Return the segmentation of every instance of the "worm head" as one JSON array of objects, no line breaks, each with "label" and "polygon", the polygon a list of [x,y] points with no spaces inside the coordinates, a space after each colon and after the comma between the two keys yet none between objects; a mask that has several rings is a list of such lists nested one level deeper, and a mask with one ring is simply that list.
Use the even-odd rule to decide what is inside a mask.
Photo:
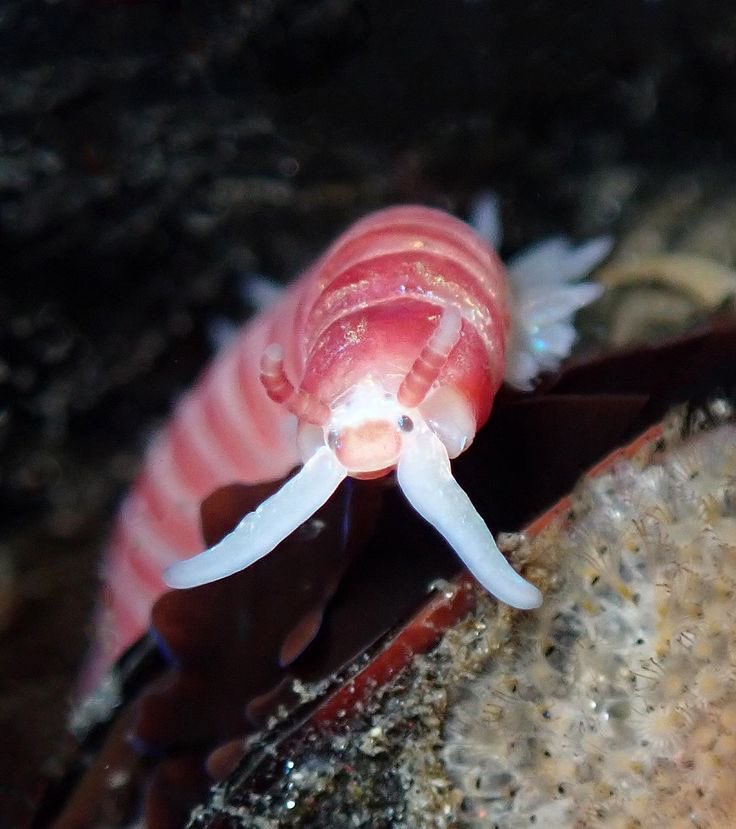
[{"label": "worm head", "polygon": [[437,378],[460,334],[462,320],[456,311],[441,314],[435,332],[396,391],[388,390],[380,381],[370,377],[347,392],[330,407],[293,387],[284,374],[281,351],[271,347],[264,356],[261,375],[270,398],[284,403],[301,418],[299,441],[304,464],[301,470],[248,516],[221,542],[196,557],[172,565],[164,575],[170,587],[191,587],[231,575],[263,557],[314,514],[325,503],[346,476],[372,479],[396,469],[398,483],[408,501],[449,543],[482,585],[504,602],[523,609],[541,604],[541,593],[513,570],[497,547],[489,529],[451,473],[450,460],[471,444],[477,426],[467,401],[452,387],[437,384]]},{"label": "worm head", "polygon": [[351,476],[359,478],[381,477],[395,467],[401,454],[403,435],[412,431],[414,423],[411,417],[398,403],[395,396],[385,391],[379,383],[367,382],[354,387],[336,404],[324,429],[324,441]]}]

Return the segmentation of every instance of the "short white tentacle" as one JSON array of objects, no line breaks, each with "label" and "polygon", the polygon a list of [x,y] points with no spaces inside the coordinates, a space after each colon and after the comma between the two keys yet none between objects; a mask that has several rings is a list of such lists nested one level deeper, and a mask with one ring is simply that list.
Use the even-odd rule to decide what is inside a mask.
[{"label": "short white tentacle", "polygon": [[265,391],[273,401],[283,406],[301,420],[320,425],[324,423],[329,416],[330,411],[328,406],[314,396],[303,390],[295,388],[287,377],[284,362],[284,353],[282,347],[276,343],[272,343],[265,349],[261,359],[261,368],[260,379]]},{"label": "short white tentacle", "polygon": [[543,600],[539,590],[520,576],[511,566],[499,550],[488,527],[466,494],[452,476],[448,454],[440,439],[424,424],[419,424],[414,432],[405,438],[397,472],[398,483],[409,502],[449,543],[475,577],[486,589],[500,600],[514,607],[525,609],[538,607]]},{"label": "short white tentacle", "polygon": [[450,307],[443,310],[436,327],[422,351],[401,383],[396,398],[402,406],[417,407],[426,397],[433,384],[437,379],[460,335],[462,327],[462,316],[457,309]]},{"label": "short white tentacle", "polygon": [[308,459],[300,471],[254,511],[248,514],[232,532],[211,548],[189,559],[175,563],[164,572],[164,580],[171,588],[188,588],[207,583],[226,577],[246,568],[267,554],[314,514],[330,497],[346,476],[346,470],[337,460],[330,449],[324,446]]}]

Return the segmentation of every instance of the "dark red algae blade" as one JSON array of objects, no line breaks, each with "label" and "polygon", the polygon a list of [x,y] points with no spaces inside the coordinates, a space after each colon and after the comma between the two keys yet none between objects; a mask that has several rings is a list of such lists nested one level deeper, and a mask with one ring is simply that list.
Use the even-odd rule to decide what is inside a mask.
[{"label": "dark red algae blade", "polygon": [[[237,576],[192,590],[167,592],[153,607],[151,631],[165,660],[158,659],[157,670],[148,673],[145,684],[120,695],[120,703],[109,707],[107,731],[100,747],[84,739],[80,752],[96,754],[90,765],[78,758],[66,780],[67,798],[62,797],[61,784],[51,788],[37,815],[36,826],[80,827],[101,824],[124,825],[138,816],[144,791],[148,826],[181,826],[191,807],[207,789],[203,760],[214,745],[233,734],[254,729],[247,713],[248,703],[277,686],[284,675],[283,644],[288,641],[293,659],[305,648],[312,633],[302,622],[327,602],[380,510],[381,488],[364,486],[358,499],[351,481],[308,524],[288,539],[272,554]],[[214,543],[283,482],[266,485],[225,487],[208,498],[202,506],[203,532],[208,544]],[[146,768],[145,785],[133,768],[133,757]],[[120,665],[112,673],[117,682]]]},{"label": "dark red algae blade", "polygon": [[675,404],[687,401],[696,408],[716,394],[736,390],[736,317],[723,314],[694,331],[655,346],[646,345],[612,353],[594,354],[569,362],[559,374],[544,378],[533,394],[522,394],[505,388],[497,398],[491,420],[478,435],[472,449],[453,462],[455,473],[488,523],[498,530],[516,529],[566,493],[585,470],[617,445],[621,445],[660,419]]},{"label": "dark red algae blade", "polygon": [[[55,820],[63,812],[67,819],[62,825],[72,827],[87,827],[103,820],[111,826],[120,825],[132,807],[130,801],[141,798],[139,793],[149,774],[150,761],[140,755],[126,738],[137,717],[136,700],[149,689],[165,669],[166,664],[152,636],[144,636],[127,650],[103,679],[94,696],[86,706],[77,710],[70,725],[71,732],[57,764],[64,771],[57,777],[48,779],[38,806],[32,815],[18,816],[9,826],[29,826],[40,829],[56,824]],[[124,786],[116,787],[110,784],[122,780],[127,781]]]},{"label": "dark red algae blade", "polygon": [[[288,645],[292,660],[306,648],[316,633],[311,622],[331,598],[358,547],[354,533],[361,521],[351,521],[356,485],[349,480],[334,499],[270,555],[232,577],[189,590],[167,592],[155,605],[151,624],[171,656],[176,675],[164,690],[146,696],[135,735],[148,750],[169,751],[174,747],[197,744],[252,728],[247,716],[247,703],[273,689],[284,675],[284,642]],[[203,518],[207,543],[213,543],[274,490],[274,486],[236,486],[218,491],[204,503]],[[363,487],[359,504],[364,516],[380,509],[380,489]]]},{"label": "dark red algae blade", "polygon": [[[179,825],[201,793],[201,786],[177,786],[180,776],[192,781],[194,756],[199,773],[205,772],[204,760],[211,747],[237,734],[251,733],[280,701],[272,692],[287,685],[294,673],[284,664],[285,646],[292,661],[308,646],[316,630],[311,623],[316,613],[321,617],[342,576],[371,529],[381,505],[382,489],[376,486],[359,486],[348,480],[332,500],[272,554],[230,578],[190,590],[167,593],[155,604],[151,622],[170,655],[173,670],[165,687],[150,690],[140,701],[140,713],[134,733],[141,750],[165,757],[145,794],[144,813],[148,826]],[[206,543],[213,544],[277,488],[280,483],[257,486],[234,485],[218,491],[204,502],[202,510],[203,528]]]}]

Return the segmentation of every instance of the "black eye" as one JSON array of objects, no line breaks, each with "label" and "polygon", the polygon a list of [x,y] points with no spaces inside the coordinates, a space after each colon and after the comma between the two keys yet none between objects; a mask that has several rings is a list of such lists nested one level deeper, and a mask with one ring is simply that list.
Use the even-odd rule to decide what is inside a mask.
[{"label": "black eye", "polygon": [[398,426],[401,431],[406,432],[411,432],[414,427],[413,421],[406,415],[402,415],[398,420]]}]

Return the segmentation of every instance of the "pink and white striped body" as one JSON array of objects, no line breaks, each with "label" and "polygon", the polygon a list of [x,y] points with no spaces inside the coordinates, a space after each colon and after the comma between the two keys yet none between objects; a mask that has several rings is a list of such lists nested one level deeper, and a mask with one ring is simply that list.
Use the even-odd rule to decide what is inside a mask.
[{"label": "pink and white striped body", "polygon": [[[86,688],[148,627],[151,607],[166,587],[161,573],[172,564],[201,552],[204,546],[199,525],[199,504],[214,489],[233,482],[251,483],[279,479],[310,455],[298,441],[299,417],[269,397],[263,381],[262,357],[271,344],[282,347],[284,372],[298,390],[332,411],[357,385],[379,384],[385,398],[402,398],[398,391],[446,313],[459,314],[458,331],[448,343],[428,394],[411,408],[411,418],[427,423],[415,432],[430,435],[415,454],[419,465],[439,447],[438,465],[449,470],[447,459],[462,451],[489,416],[494,395],[502,382],[510,319],[504,267],[489,245],[465,223],[440,211],[413,205],[382,210],[357,222],[266,311],[249,323],[215,359],[193,389],[180,400],[170,420],[151,445],[139,476],[120,510],[105,561],[97,646],[83,683]],[[410,501],[469,562],[441,519],[434,521],[421,501],[433,496],[402,480],[401,461],[377,470],[367,469],[366,478],[399,467],[399,480]],[[441,433],[442,410],[447,406],[461,408],[465,434],[458,451],[446,451],[431,431]],[[224,576],[220,574],[190,580],[174,586],[188,586]],[[539,604],[533,595],[519,606]],[[345,474],[361,475],[361,469],[346,468]],[[305,434],[314,442],[314,425]],[[435,483],[438,488],[446,486],[445,477]],[[410,479],[409,460],[403,477]],[[318,434],[317,443],[327,452]]]}]

